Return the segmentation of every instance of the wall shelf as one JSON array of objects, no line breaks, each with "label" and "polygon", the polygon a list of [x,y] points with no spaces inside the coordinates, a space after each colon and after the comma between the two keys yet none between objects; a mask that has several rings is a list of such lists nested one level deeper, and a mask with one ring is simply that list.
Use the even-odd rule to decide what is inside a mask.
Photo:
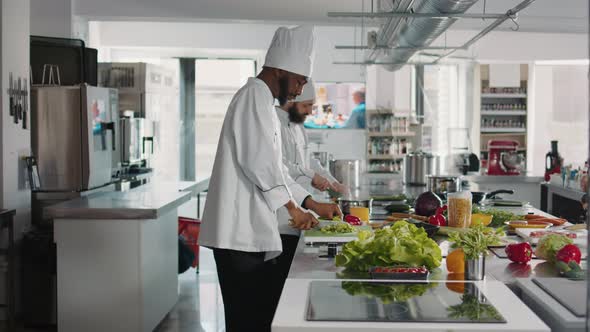
[{"label": "wall shelf", "polygon": [[372,160],[399,160],[404,158],[404,155],[369,155],[368,154],[367,159]]},{"label": "wall shelf", "polygon": [[512,128],[502,127],[500,128],[481,128],[481,133],[521,133],[526,134],[526,128]]},{"label": "wall shelf", "polygon": [[523,93],[482,93],[480,98],[527,98],[527,94]]},{"label": "wall shelf", "polygon": [[411,137],[415,136],[415,132],[368,132],[368,136],[371,137]]},{"label": "wall shelf", "polygon": [[527,115],[527,114],[526,110],[500,110],[498,111],[481,111],[481,115],[504,116],[522,116]]}]

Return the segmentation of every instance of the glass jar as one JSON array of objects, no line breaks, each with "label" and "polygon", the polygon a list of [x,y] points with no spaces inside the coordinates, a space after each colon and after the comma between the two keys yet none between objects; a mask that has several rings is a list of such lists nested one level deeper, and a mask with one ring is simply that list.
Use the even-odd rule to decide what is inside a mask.
[{"label": "glass jar", "polygon": [[449,193],[447,194],[448,208],[448,223],[449,227],[465,228],[469,227],[471,223],[472,205],[472,195],[470,191],[459,191],[461,192]]}]

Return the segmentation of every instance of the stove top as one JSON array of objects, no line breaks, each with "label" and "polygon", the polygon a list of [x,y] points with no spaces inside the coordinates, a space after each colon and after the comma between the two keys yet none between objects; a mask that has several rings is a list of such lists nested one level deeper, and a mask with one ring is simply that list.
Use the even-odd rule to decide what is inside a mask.
[{"label": "stove top", "polygon": [[474,284],[465,284],[465,290],[461,293],[456,292],[456,287],[447,288],[446,282],[411,282],[341,281],[312,281],[310,285],[306,318],[309,321],[344,321],[367,322],[431,322],[454,323],[507,323],[501,315]]}]

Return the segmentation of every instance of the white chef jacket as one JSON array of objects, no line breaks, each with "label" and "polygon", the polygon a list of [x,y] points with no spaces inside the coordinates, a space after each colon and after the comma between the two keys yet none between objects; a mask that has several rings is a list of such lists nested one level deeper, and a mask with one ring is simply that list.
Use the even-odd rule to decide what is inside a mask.
[{"label": "white chef jacket", "polygon": [[206,247],[228,249],[250,252],[266,252],[265,259],[271,259],[279,255],[282,249],[278,228],[276,211],[293,198],[299,205],[310,194],[291,179],[282,161],[280,124],[273,106],[274,98],[268,86],[261,79],[252,78],[236,93],[229,106],[222,128],[203,215],[199,239],[199,244]]},{"label": "white chef jacket", "polygon": [[[311,184],[313,177],[316,173],[328,179],[332,183],[337,181],[326,169],[322,167],[318,160],[308,158],[308,149],[309,141],[303,125],[291,122],[288,113],[279,107],[276,107],[276,111],[281,127],[280,127],[282,139],[282,152],[283,162],[287,168],[290,176],[299,184],[308,191],[313,191]],[[285,207],[278,209],[277,215],[279,219],[279,230],[281,234],[299,235],[300,231],[289,226],[288,221],[290,217]]]}]

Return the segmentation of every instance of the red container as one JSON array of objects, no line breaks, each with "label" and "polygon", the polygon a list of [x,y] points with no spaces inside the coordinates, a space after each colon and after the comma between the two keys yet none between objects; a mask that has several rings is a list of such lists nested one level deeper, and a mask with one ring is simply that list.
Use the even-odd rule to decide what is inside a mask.
[{"label": "red container", "polygon": [[200,228],[201,221],[196,219],[189,218],[183,217],[178,217],[178,234],[183,236],[187,245],[188,245],[195,254],[195,258],[192,264],[192,267],[197,268],[198,272],[199,254],[199,249],[198,240]]}]

